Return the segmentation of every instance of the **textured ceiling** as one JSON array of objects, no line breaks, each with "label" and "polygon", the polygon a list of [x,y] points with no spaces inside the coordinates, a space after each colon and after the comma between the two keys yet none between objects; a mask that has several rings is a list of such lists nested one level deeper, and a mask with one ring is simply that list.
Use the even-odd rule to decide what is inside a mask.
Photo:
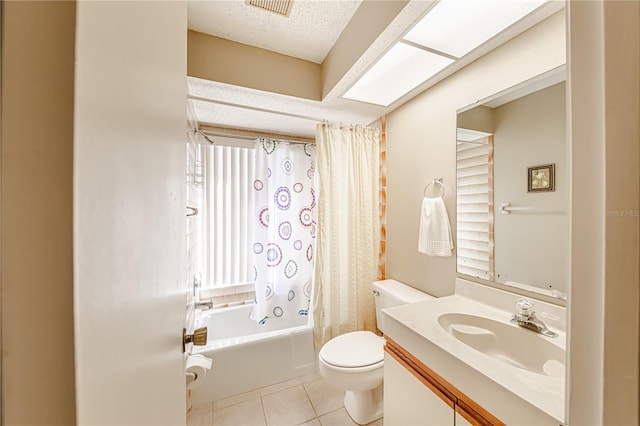
[{"label": "textured ceiling", "polygon": [[195,31],[277,52],[317,63],[322,62],[359,6],[362,0],[295,0],[288,18],[247,5],[244,0],[219,0],[217,1],[188,1],[188,28]]}]

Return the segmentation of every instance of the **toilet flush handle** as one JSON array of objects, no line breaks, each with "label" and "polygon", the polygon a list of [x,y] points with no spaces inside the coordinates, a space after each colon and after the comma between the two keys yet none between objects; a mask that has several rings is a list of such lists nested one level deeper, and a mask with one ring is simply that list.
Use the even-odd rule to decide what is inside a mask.
[{"label": "toilet flush handle", "polygon": [[186,328],[183,328],[183,336],[182,345],[183,353],[185,352],[185,348],[188,343],[192,343],[197,346],[202,346],[206,345],[207,341],[207,327],[202,327],[195,330],[193,334],[186,334]]}]

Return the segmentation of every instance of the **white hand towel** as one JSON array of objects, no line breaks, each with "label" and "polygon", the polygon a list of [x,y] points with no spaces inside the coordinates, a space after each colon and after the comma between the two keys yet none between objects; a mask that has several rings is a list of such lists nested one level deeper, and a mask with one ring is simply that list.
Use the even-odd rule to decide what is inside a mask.
[{"label": "white hand towel", "polygon": [[438,256],[447,257],[452,255],[453,243],[450,224],[445,204],[441,197],[429,198],[425,197],[422,202],[421,213],[418,247],[419,252],[432,256]]}]

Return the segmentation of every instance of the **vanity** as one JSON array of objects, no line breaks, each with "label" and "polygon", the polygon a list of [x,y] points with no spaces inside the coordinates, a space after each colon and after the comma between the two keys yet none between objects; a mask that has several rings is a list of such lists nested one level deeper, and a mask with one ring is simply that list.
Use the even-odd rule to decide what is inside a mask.
[{"label": "vanity", "polygon": [[457,111],[456,148],[457,185],[456,242],[457,276],[454,295],[385,309],[384,419],[385,425],[560,425],[565,423],[566,285],[568,281],[568,230],[569,180],[565,126],[565,67],[561,66]]},{"label": "vanity", "polygon": [[515,303],[521,296],[458,278],[454,295],[412,304],[385,309],[385,339],[384,408],[386,425],[558,425],[564,422],[565,364],[565,307],[534,300],[536,315],[559,336],[551,338],[511,323]]}]

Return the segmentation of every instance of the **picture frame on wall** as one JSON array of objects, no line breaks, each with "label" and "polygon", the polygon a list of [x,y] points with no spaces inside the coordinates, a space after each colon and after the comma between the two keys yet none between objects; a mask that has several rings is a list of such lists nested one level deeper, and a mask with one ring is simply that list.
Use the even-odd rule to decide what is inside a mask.
[{"label": "picture frame on wall", "polygon": [[528,167],[528,188],[527,192],[546,192],[555,190],[555,164],[546,164],[543,165]]}]

